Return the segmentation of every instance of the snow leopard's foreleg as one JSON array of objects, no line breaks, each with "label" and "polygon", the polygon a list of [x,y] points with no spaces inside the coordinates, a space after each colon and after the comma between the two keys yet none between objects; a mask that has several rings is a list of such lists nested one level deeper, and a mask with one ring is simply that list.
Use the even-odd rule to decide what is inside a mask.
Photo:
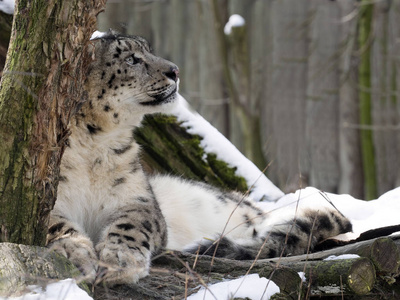
[{"label": "snow leopard's foreleg", "polygon": [[137,282],[139,279],[148,275],[150,266],[151,255],[162,247],[166,245],[167,234],[165,221],[154,199],[146,198],[137,198],[132,204],[118,209],[119,213],[111,217],[107,226],[103,229],[100,242],[95,247],[100,259],[100,263],[105,271],[103,279],[111,285]]},{"label": "snow leopard's foreleg", "polygon": [[66,257],[84,274],[88,282],[94,282],[98,268],[98,259],[92,242],[88,236],[78,227],[80,226],[62,216],[51,215],[49,227],[47,235],[46,243],[49,248]]}]

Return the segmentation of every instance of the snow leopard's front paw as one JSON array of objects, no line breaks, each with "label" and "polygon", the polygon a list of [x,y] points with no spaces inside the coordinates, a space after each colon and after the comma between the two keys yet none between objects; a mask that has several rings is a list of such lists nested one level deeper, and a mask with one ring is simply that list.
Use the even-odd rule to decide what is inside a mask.
[{"label": "snow leopard's front paw", "polygon": [[96,250],[98,251],[99,255],[101,270],[96,281],[104,281],[107,285],[112,286],[124,284],[130,284],[137,283],[141,277],[142,278],[149,274],[150,260],[150,253],[147,258],[139,251],[134,249],[130,249],[127,245],[121,244],[118,245],[105,243],[101,243],[96,246]]},{"label": "snow leopard's front paw", "polygon": [[66,238],[55,241],[48,245],[50,249],[64,256],[70,260],[80,271],[84,276],[84,280],[89,283],[94,283],[97,274],[98,266],[98,259],[92,244],[90,240],[83,238],[75,237],[77,238]]}]

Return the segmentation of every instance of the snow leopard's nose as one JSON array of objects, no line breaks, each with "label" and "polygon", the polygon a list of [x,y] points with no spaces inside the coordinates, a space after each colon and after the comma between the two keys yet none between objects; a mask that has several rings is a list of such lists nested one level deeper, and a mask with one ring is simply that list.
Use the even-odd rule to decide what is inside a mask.
[{"label": "snow leopard's nose", "polygon": [[171,79],[175,82],[177,82],[179,75],[179,68],[176,66],[172,66],[169,71],[162,73],[166,76],[170,79]]}]

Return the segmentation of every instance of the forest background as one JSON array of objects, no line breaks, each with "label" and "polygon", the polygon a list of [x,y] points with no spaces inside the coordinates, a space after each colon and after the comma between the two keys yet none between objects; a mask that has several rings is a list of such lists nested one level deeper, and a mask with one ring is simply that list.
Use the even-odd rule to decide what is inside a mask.
[{"label": "forest background", "polygon": [[[400,144],[399,122],[400,114],[399,92],[400,84],[400,0],[371,1],[329,0],[185,0],[109,0],[105,12],[99,15],[99,30],[104,31],[112,28],[120,32],[144,36],[151,43],[155,53],[176,63],[180,68],[180,92],[196,110],[228,137],[238,148],[262,170],[269,164],[266,175],[286,193],[310,185],[332,193],[348,193],[359,199],[373,199],[400,184],[399,152]],[[233,13],[244,17],[245,26],[235,27],[229,35],[224,34],[224,27]]]}]

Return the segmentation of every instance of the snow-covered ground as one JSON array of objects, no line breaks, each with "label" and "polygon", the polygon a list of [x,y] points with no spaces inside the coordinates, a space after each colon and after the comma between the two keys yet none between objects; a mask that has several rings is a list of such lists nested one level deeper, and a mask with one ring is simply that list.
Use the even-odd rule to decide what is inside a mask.
[{"label": "snow-covered ground", "polygon": [[76,284],[75,280],[71,279],[67,279],[49,284],[45,289],[37,286],[30,286],[29,288],[31,292],[19,297],[11,298],[4,298],[0,297],[0,300],[10,299],[17,300],[79,300],[92,300],[92,298]]},{"label": "snow-covered ground", "polygon": [[[359,234],[368,230],[381,227],[400,224],[399,218],[400,210],[400,187],[384,194],[376,200],[366,201],[356,199],[349,195],[338,195],[324,192],[312,187],[299,190],[294,193],[285,195],[250,162],[221,134],[197,113],[191,111],[185,100],[181,98],[181,105],[177,106],[173,112],[190,133],[199,135],[203,138],[202,145],[206,152],[216,153],[217,157],[225,161],[230,165],[237,168],[237,172],[247,180],[248,186],[253,186],[250,196],[257,200],[280,200],[258,202],[259,206],[268,211],[279,210],[279,217],[294,216],[296,209],[310,207],[315,208],[333,205],[353,222],[353,232],[342,236],[343,239],[352,239],[357,238]],[[209,300],[230,299],[229,296],[246,297],[253,299],[270,299],[266,296],[280,291],[275,285],[268,284],[268,280],[259,283],[260,278],[249,275],[246,280],[247,284],[242,286],[239,293],[235,294],[236,286],[241,279],[237,279],[230,286],[226,281],[212,286],[207,290],[203,289],[188,299],[202,299]],[[330,259],[354,258],[348,255],[343,257],[331,257]],[[262,295],[267,288],[268,292],[262,297],[253,295]],[[304,273],[299,275],[304,281]]]},{"label": "snow-covered ground", "polygon": [[[372,229],[387,226],[400,224],[399,216],[400,212],[400,187],[386,193],[376,200],[370,201],[364,201],[355,199],[349,195],[337,195],[323,192],[317,189],[310,187],[285,196],[275,203],[260,203],[260,205],[269,210],[282,210],[282,215],[289,215],[293,214],[298,203],[300,207],[313,207],[314,209],[328,205],[331,205],[328,200],[346,216],[353,222],[353,233],[347,234],[343,238],[353,239],[358,237],[359,233]],[[237,297],[248,297],[251,299],[262,299],[259,297],[253,297],[254,293],[264,292],[266,285],[266,281],[261,284],[256,284],[251,288],[252,284],[251,281],[256,277],[250,277],[247,285],[241,289],[240,294],[236,294]],[[231,295],[236,290],[228,285],[224,285],[216,285],[215,287],[218,291],[218,295],[225,295],[225,296],[214,298],[210,292],[206,292],[206,297],[202,298],[204,291],[197,292],[202,296],[197,298],[197,296],[189,299],[198,299],[210,300],[231,299],[226,295]],[[342,259],[357,258],[358,255],[348,255],[326,258],[330,260],[335,259]],[[268,292],[277,292],[278,290],[271,286],[268,286]],[[304,280],[305,280],[304,274],[298,274]],[[214,293],[214,287],[209,288]],[[270,298],[261,298],[265,300]]]},{"label": "snow-covered ground", "polygon": [[184,98],[180,96],[179,99],[180,103],[172,111],[189,133],[196,134],[202,137],[201,145],[206,152],[213,153],[226,162],[232,167],[236,167],[238,174],[246,179],[248,186],[252,187],[250,195],[255,201],[264,200],[258,203],[259,206],[268,211],[280,209],[279,218],[288,215],[293,215],[297,207],[308,207],[317,208],[317,207],[333,205],[338,209],[353,222],[353,234],[347,236],[350,238],[356,238],[362,232],[375,228],[400,224],[398,217],[400,213],[400,187],[384,194],[378,200],[366,201],[356,199],[349,195],[338,195],[324,192],[312,187],[299,190],[294,193],[284,195],[284,193],[278,188],[250,161],[245,157],[219,132],[197,113],[191,110],[188,104]]},{"label": "snow-covered ground", "polygon": [[233,280],[224,281],[210,286],[207,289],[203,288],[198,292],[188,297],[187,300],[205,300],[210,299],[225,300],[236,298],[245,298],[261,300],[266,300],[276,293],[280,292],[279,287],[273,282],[262,277],[260,278],[258,274],[252,274]]}]

